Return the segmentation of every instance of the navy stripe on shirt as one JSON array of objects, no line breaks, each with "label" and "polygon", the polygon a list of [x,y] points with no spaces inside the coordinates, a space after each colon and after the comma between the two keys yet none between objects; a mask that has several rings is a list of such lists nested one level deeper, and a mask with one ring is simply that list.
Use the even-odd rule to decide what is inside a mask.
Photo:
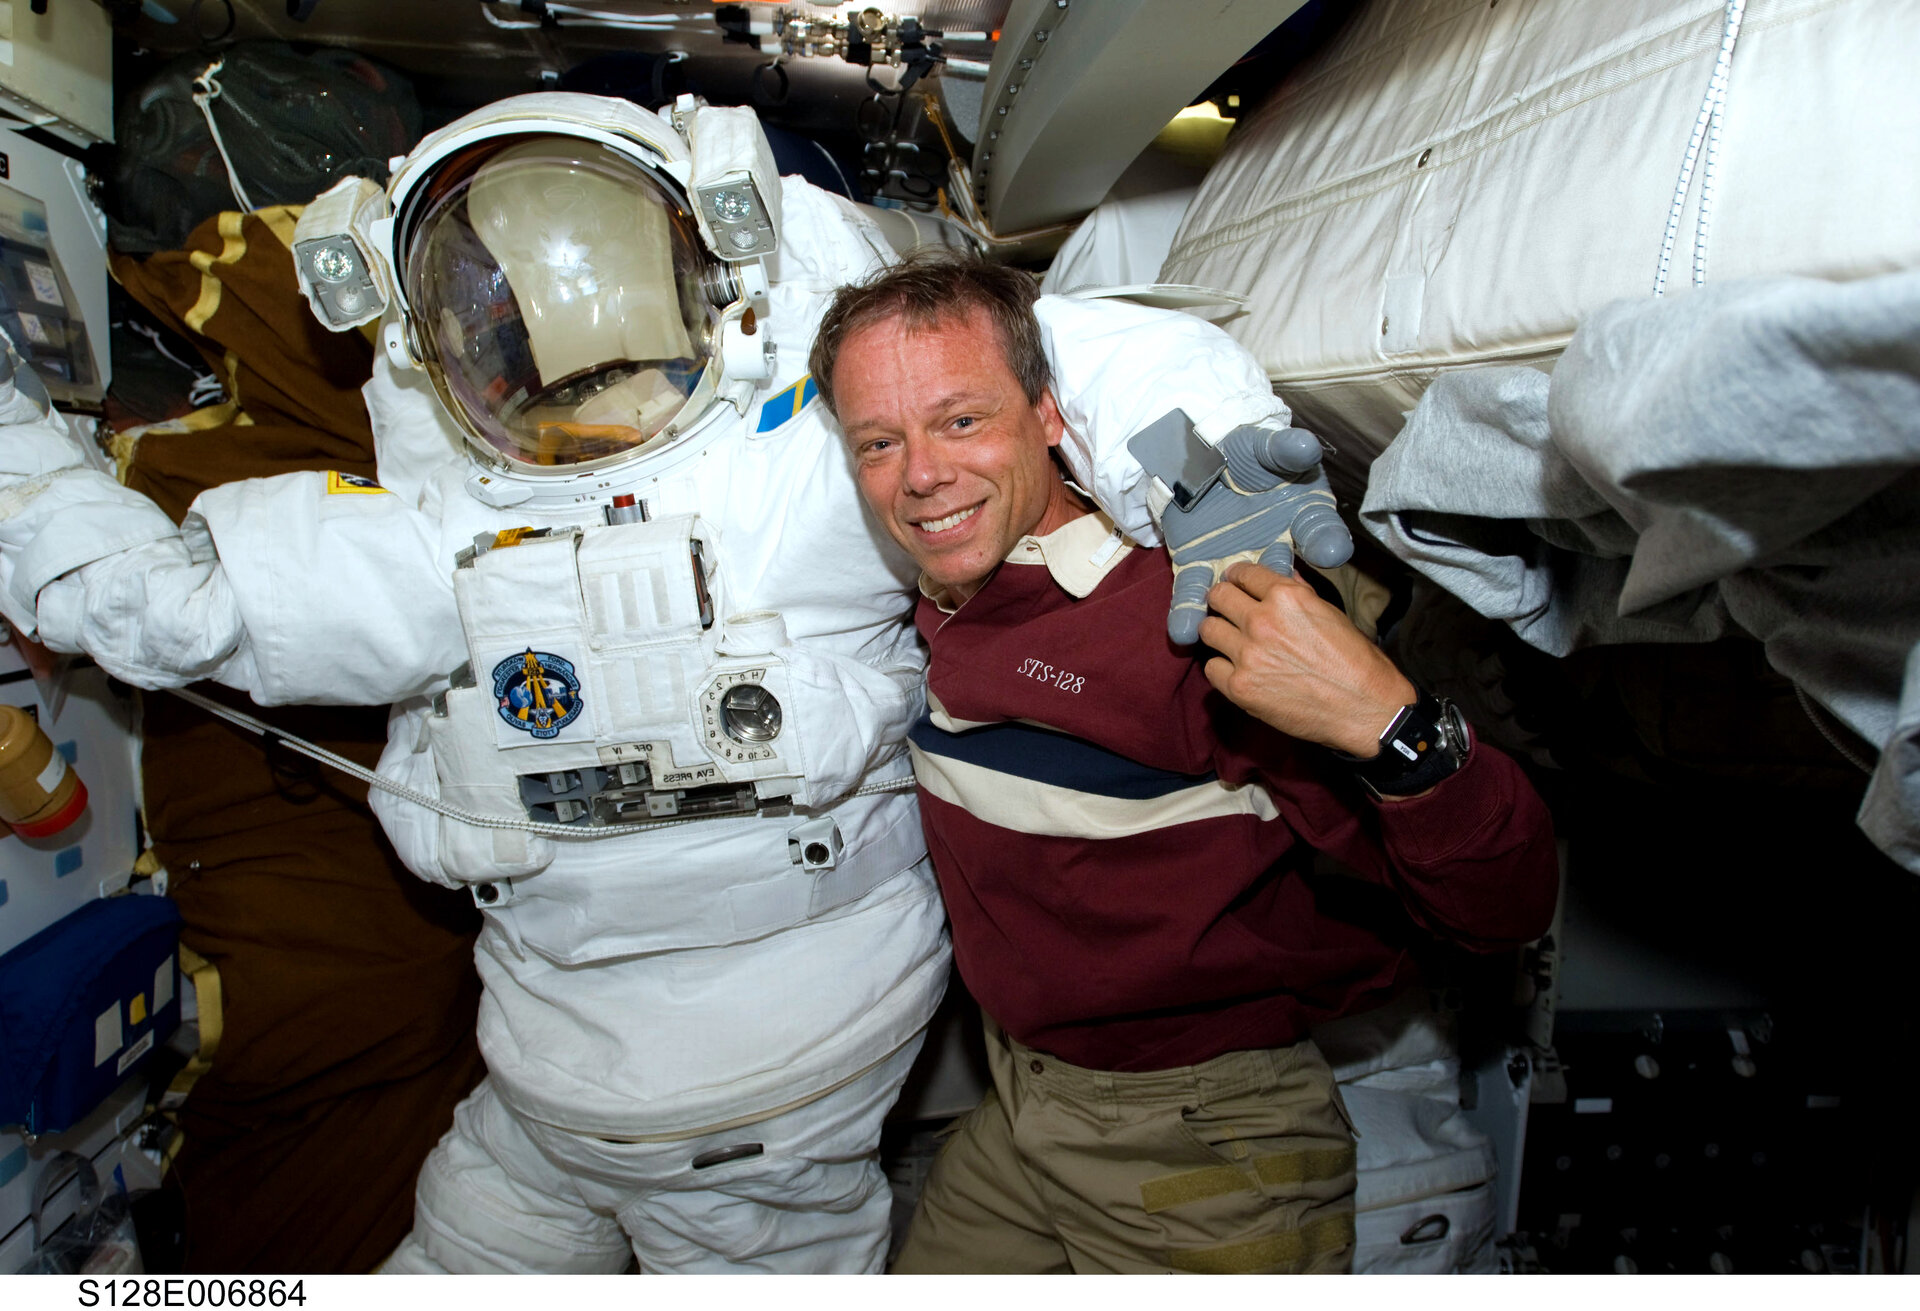
[{"label": "navy stripe on shirt", "polygon": [[909,738],[921,751],[1027,780],[1101,796],[1130,800],[1151,800],[1217,780],[1216,774],[1188,775],[1155,769],[1087,741],[1022,723],[1006,722],[951,732],[937,727],[925,716],[911,730]]}]

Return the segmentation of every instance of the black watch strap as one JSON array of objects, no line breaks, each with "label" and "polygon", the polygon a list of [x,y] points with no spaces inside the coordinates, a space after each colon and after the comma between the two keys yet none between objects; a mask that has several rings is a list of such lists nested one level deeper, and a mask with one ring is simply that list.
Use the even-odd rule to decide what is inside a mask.
[{"label": "black watch strap", "polygon": [[1375,797],[1409,796],[1428,790],[1463,767],[1472,748],[1471,732],[1454,704],[1419,690],[1417,701],[1401,710],[1380,737],[1380,751],[1368,760],[1337,753]]}]

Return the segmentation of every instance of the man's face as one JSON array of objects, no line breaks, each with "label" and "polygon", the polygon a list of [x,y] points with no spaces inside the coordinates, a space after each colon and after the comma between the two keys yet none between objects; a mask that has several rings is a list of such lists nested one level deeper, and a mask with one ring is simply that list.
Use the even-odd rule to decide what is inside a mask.
[{"label": "man's face", "polygon": [[1078,514],[1050,458],[1064,425],[1050,392],[1030,404],[1005,358],[997,332],[984,311],[976,309],[930,327],[912,331],[897,317],[864,326],[845,339],[834,372],[834,397],[863,497],[888,530],[935,583],[970,597],[1025,534],[1049,532]]}]

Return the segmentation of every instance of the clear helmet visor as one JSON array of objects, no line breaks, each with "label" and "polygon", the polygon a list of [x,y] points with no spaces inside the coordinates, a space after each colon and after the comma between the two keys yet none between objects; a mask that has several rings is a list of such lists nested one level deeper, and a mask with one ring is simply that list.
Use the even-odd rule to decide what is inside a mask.
[{"label": "clear helmet visor", "polygon": [[715,311],[703,288],[710,260],[686,207],[640,163],[599,143],[560,135],[488,141],[448,160],[411,238],[404,278],[417,351],[444,403],[482,452],[531,469],[560,470],[611,462],[668,440],[660,435],[687,403],[709,365]]}]

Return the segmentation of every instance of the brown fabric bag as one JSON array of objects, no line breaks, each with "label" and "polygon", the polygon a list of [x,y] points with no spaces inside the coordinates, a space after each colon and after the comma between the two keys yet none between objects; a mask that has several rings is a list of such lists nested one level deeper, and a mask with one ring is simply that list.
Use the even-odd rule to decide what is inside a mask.
[{"label": "brown fabric bag", "polygon": [[[212,1272],[363,1271],[373,1268],[411,1228],[413,1184],[421,1161],[450,1123],[453,1108],[485,1072],[473,1036],[479,986],[470,955],[479,917],[466,897],[417,881],[394,855],[366,804],[366,788],[161,694],[146,696],[144,774],[148,825],[185,920],[183,941],[218,967],[225,999],[224,1034],[211,1068],[194,1086],[179,1116],[186,1140],[175,1163],[187,1206],[187,1270]],[[283,206],[254,215],[223,214],[195,229],[186,250],[112,261],[113,276],[145,307],[196,345],[239,403],[234,417],[187,433],[146,433],[134,446],[126,480],[179,519],[201,490],[233,480],[316,468],[373,476],[373,437],[359,389],[371,372],[371,346],[361,333],[329,334],[312,317],[298,291],[287,242],[296,212]],[[372,767],[385,741],[386,708],[293,707],[261,711],[240,694],[203,684],[199,689]]]}]

